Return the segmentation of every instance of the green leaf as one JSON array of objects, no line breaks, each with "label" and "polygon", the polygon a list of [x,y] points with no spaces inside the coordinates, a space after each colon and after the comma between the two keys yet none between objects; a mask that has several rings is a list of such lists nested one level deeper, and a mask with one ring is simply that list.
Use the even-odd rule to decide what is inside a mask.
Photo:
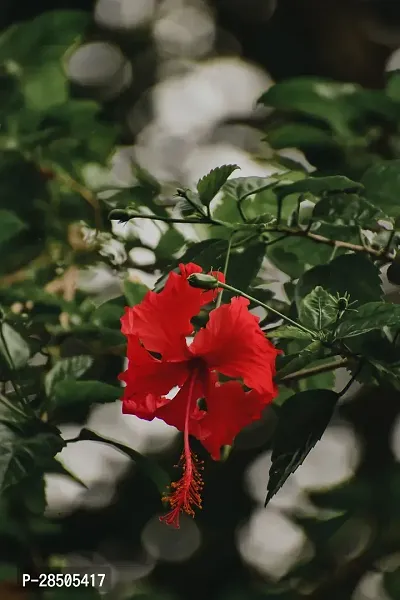
[{"label": "green leaf", "polygon": [[4,491],[12,486],[17,484],[30,475],[34,470],[39,469],[60,451],[61,451],[65,444],[60,435],[49,432],[36,432],[33,436],[29,437],[17,434],[15,430],[0,422],[0,493],[4,493]]},{"label": "green leaf", "polygon": [[[246,292],[259,272],[265,255],[265,244],[261,243],[257,243],[244,248],[242,252],[232,254],[229,261],[226,280],[231,285],[244,292]],[[224,291],[224,298],[228,298],[234,295]]]},{"label": "green leaf", "polygon": [[386,95],[390,98],[396,102],[400,102],[400,71],[396,70],[390,74],[386,87]]},{"label": "green leaf", "polygon": [[357,312],[348,313],[345,317],[339,324],[336,330],[336,336],[340,339],[348,338],[358,336],[383,327],[400,327],[400,305],[380,302],[371,302],[358,307]]},{"label": "green leaf", "polygon": [[224,192],[235,197],[237,200],[241,200],[270,188],[281,180],[280,176],[262,177],[253,176],[251,177],[239,177],[230,179],[224,186]]},{"label": "green leaf", "polygon": [[321,342],[317,340],[311,343],[295,355],[291,355],[285,356],[285,365],[279,369],[276,375],[276,380],[281,381],[284,377],[304,368],[309,366],[314,362],[324,358],[325,350]]},{"label": "green leaf", "polygon": [[292,147],[303,149],[318,147],[322,148],[336,146],[337,142],[333,138],[330,132],[313,125],[298,123],[288,123],[274,128],[269,131],[265,139],[274,149],[282,149]]},{"label": "green leaf", "polygon": [[298,393],[288,398],[280,408],[278,425],[274,435],[272,451],[272,462],[269,475],[268,490],[265,504],[267,504],[283,485],[291,474],[301,465],[311,450],[321,438],[332,417],[337,402],[339,398],[338,394],[330,390],[324,389],[316,389]]},{"label": "green leaf", "polygon": [[296,305],[298,310],[302,299],[316,287],[321,286],[334,296],[338,292],[342,297],[346,292],[350,295],[351,300],[358,303],[351,308],[357,308],[357,304],[363,304],[368,302],[379,301],[382,296],[380,273],[379,268],[367,257],[358,252],[353,254],[348,254],[338,257],[328,264],[315,267],[304,273],[296,285],[295,296]]},{"label": "green leaf", "polygon": [[302,299],[299,306],[299,314],[300,322],[307,327],[320,331],[324,329],[336,319],[338,312],[337,304],[334,297],[321,286],[317,286],[313,291]]},{"label": "green leaf", "polygon": [[80,355],[59,360],[50,371],[46,374],[45,381],[45,388],[46,394],[49,398],[53,391],[55,384],[69,378],[79,378],[93,365],[93,357],[86,355]]},{"label": "green leaf", "polygon": [[45,12],[36,18],[11,26],[0,35],[0,62],[12,61],[25,68],[40,68],[51,61],[59,61],[67,50],[83,33],[90,20],[89,15],[83,11],[71,11],[58,10]]},{"label": "green leaf", "polygon": [[124,294],[129,306],[133,307],[141,302],[149,289],[146,285],[140,282],[136,282],[129,279],[125,279],[123,284],[123,288]]},{"label": "green leaf", "polygon": [[57,381],[52,388],[52,408],[56,409],[66,407],[75,406],[75,405],[88,407],[95,403],[104,403],[113,402],[120,398],[122,391],[121,387],[107,384],[100,381],[78,381],[68,378],[61,381]]},{"label": "green leaf", "polygon": [[390,282],[395,285],[400,285],[400,253],[397,253],[396,257],[390,265],[387,271],[387,277]]},{"label": "green leaf", "polygon": [[26,229],[26,225],[17,215],[17,214],[8,210],[0,210],[0,245],[4,244],[17,235],[23,230]]},{"label": "green leaf", "polygon": [[228,245],[228,241],[223,239],[211,238],[191,245],[181,258],[174,263],[170,265],[166,273],[160,277],[155,284],[154,291],[158,292],[163,288],[168,277],[169,272],[174,269],[177,270],[179,263],[186,263],[193,262],[199,265],[206,272],[213,270],[222,270],[224,266]]},{"label": "green leaf", "polygon": [[66,76],[59,63],[45,63],[40,68],[31,70],[22,77],[21,84],[21,89],[25,99],[26,105],[29,109],[45,111],[54,106],[62,104],[68,100],[68,82]]},{"label": "green leaf", "polygon": [[16,330],[7,323],[0,323],[0,352],[4,357],[7,363],[11,369],[19,369],[25,366],[30,358],[31,352],[28,344]]},{"label": "green leaf", "polygon": [[310,77],[302,77],[283,81],[272,86],[258,101],[264,105],[282,110],[289,110],[317,118],[328,125],[338,134],[345,137],[349,135],[349,124],[352,118],[357,114],[357,109],[351,104],[352,96],[358,92],[359,87],[353,84],[341,83]]},{"label": "green leaf", "polygon": [[354,194],[347,194],[345,195],[338,195],[326,197],[321,200],[315,205],[312,215],[313,219],[322,223],[351,226],[359,226],[365,228],[371,228],[376,227],[378,221],[387,218],[381,209],[376,207],[368,201]]},{"label": "green leaf", "polygon": [[285,185],[278,185],[275,192],[282,197],[293,194],[302,193],[309,193],[315,196],[319,196],[327,192],[345,192],[347,193],[360,191],[363,187],[363,185],[344,176],[336,175],[335,176],[317,177],[310,177]]},{"label": "green leaf", "polygon": [[392,600],[400,600],[400,568],[398,568],[393,571],[386,572],[383,577],[384,585],[385,590],[387,591],[391,599]]},{"label": "green leaf", "polygon": [[271,332],[267,332],[268,337],[282,339],[292,339],[309,340],[311,339],[311,335],[304,331],[294,326],[289,325],[285,327],[285,325],[275,329]]},{"label": "green leaf", "polygon": [[362,181],[365,188],[365,194],[368,200],[380,208],[391,217],[396,218],[400,216],[400,205],[399,201],[400,193],[400,159],[388,161],[382,161],[372,165],[364,175]]},{"label": "green leaf", "polygon": [[101,436],[86,428],[81,430],[79,438],[81,440],[95,441],[112,445],[113,447],[127,455],[136,462],[137,466],[143,470],[156,485],[161,494],[165,493],[166,488],[170,482],[170,478],[162,468],[154,461],[150,458],[143,455],[131,448],[110,439]]},{"label": "green leaf", "polygon": [[226,165],[215,168],[197,182],[197,189],[201,203],[205,206],[209,206],[210,203],[234,171],[240,168],[236,165]]}]

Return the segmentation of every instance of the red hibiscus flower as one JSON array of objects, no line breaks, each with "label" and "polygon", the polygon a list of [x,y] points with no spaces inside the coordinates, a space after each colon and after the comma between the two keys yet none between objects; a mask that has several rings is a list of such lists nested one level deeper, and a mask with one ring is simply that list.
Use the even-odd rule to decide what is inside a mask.
[{"label": "red hibiscus flower", "polygon": [[[263,408],[277,396],[277,389],[273,381],[277,351],[267,339],[258,324],[259,319],[248,311],[248,300],[238,297],[211,311],[207,325],[198,332],[189,346],[187,340],[194,330],[191,319],[199,313],[201,308],[215,298],[218,290],[206,291],[190,286],[187,279],[192,273],[200,273],[203,269],[191,263],[180,267],[180,274],[171,272],[164,288],[160,293],[149,291],[141,303],[134,307],[127,308],[121,320],[123,333],[127,338],[128,368],[119,378],[126,383],[123,398],[123,412],[148,420],[158,418],[184,432],[184,450],[181,458],[183,475],[179,481],[171,484],[171,492],[166,497],[172,509],[162,520],[179,528],[179,516],[182,511],[194,516],[194,507],[201,508],[201,465],[189,447],[189,435],[196,437],[210,453],[213,459],[219,460],[221,446],[229,445],[243,427],[260,418]],[[223,383],[219,381],[219,374],[231,379]],[[220,281],[224,281],[222,273],[212,273]],[[175,388],[180,390],[172,398],[170,393]]]}]

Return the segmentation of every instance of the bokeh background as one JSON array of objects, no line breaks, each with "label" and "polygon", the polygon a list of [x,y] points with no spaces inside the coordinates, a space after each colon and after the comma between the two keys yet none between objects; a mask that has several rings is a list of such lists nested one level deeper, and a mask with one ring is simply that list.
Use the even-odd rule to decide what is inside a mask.
[{"label": "bokeh background", "polygon": [[[156,600],[248,600],[309,598],[313,600],[395,600],[400,598],[400,549],[397,545],[400,522],[400,420],[397,412],[400,398],[396,392],[352,385],[320,443],[265,510],[263,506],[270,460],[268,445],[274,425],[273,412],[266,411],[264,419],[240,434],[227,464],[207,463],[204,509],[195,520],[183,517],[180,531],[169,529],[157,521],[161,508],[157,490],[126,456],[105,445],[84,441],[69,445],[62,453],[63,463],[87,485],[87,489],[61,475],[47,475],[47,513],[54,527],[52,535],[43,535],[42,546],[47,555],[66,555],[78,563],[109,564],[116,580],[110,599],[145,597]],[[52,9],[84,9],[92,14],[92,24],[83,43],[67,56],[65,67],[76,96],[101,101],[109,120],[120,125],[119,147],[108,169],[88,168],[86,176],[93,189],[115,184],[128,187],[133,182],[132,163],[140,164],[162,183],[165,204],[170,203],[176,186],[190,186],[216,165],[235,163],[241,167],[241,176],[265,176],[280,170],[276,155],[299,161],[311,172],[315,169],[295,147],[275,152],[262,139],[261,123],[273,118],[273,112],[256,105],[257,98],[275,82],[298,75],[316,75],[381,88],[386,72],[400,68],[400,5],[386,0],[297,0],[110,0],[62,2],[42,1],[26,5],[4,0],[0,8],[0,26],[4,28]],[[121,414],[120,402],[94,408],[84,419],[67,419],[61,430],[66,438],[76,437],[83,425],[152,457],[170,470],[180,454],[180,433],[160,421],[147,422]],[[131,274],[152,288],[160,273],[154,271],[154,249],[167,228],[139,218],[134,225],[114,225],[124,237],[134,233],[142,245],[130,251]],[[119,282],[111,270],[99,269],[83,273],[78,286],[101,301],[119,295]],[[280,298],[285,299],[283,284],[288,278],[265,261],[263,275]],[[383,522],[394,534],[383,555],[375,542]],[[186,239],[199,241],[199,230],[183,224],[177,228]],[[123,243],[107,248],[116,263],[125,252]],[[349,378],[345,370],[338,373],[335,385],[340,390]],[[110,381],[115,380],[120,366],[108,364]],[[395,301],[394,290],[382,275],[385,290]]]}]

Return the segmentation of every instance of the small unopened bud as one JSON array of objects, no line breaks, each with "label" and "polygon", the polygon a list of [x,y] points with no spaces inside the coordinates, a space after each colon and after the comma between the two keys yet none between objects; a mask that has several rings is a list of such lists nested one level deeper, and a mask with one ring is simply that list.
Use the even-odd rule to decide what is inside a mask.
[{"label": "small unopened bud", "polygon": [[217,278],[216,278],[211,275],[200,273],[194,273],[189,276],[187,280],[192,287],[207,290],[217,289],[220,285],[220,283]]}]

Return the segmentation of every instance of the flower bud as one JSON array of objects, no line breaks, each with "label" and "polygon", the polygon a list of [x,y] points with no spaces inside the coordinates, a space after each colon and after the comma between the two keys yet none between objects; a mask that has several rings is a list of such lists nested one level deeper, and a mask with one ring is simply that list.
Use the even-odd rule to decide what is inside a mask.
[{"label": "flower bud", "polygon": [[220,284],[219,280],[211,275],[201,273],[194,273],[189,276],[187,280],[192,287],[206,290],[210,290],[218,288]]}]

